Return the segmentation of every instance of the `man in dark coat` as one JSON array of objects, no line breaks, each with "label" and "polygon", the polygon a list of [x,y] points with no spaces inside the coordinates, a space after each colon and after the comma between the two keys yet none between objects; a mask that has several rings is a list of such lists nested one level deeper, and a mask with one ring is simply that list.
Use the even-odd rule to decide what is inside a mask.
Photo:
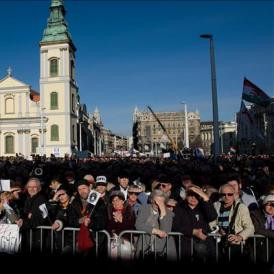
[{"label": "man in dark coat", "polygon": [[28,196],[25,202],[23,213],[23,218],[19,221],[18,225],[21,226],[21,230],[23,234],[23,240],[25,237],[26,241],[23,245],[26,244],[25,246],[29,251],[31,247],[30,244],[30,230],[32,230],[32,250],[38,249],[40,245],[40,231],[35,228],[43,225],[49,225],[49,221],[47,217],[42,215],[44,214],[39,207],[43,204],[46,205],[46,201],[45,197],[41,193],[41,184],[39,179],[35,178],[30,178],[26,186]]},{"label": "man in dark coat", "polygon": [[187,189],[186,196],[186,200],[179,202],[174,212],[175,214],[173,225],[173,231],[180,232],[184,235],[181,241],[182,252],[183,256],[190,257],[191,255],[191,239],[193,236],[193,243],[194,253],[193,255],[200,259],[205,259],[206,256],[213,257],[214,255],[214,241],[206,235],[210,232],[209,223],[217,218],[217,213],[213,205],[209,200],[209,198],[198,186],[193,186]]},{"label": "man in dark coat", "polygon": [[[91,189],[89,183],[84,179],[77,182],[76,185],[77,190],[77,194],[76,198],[72,201],[72,206],[75,210],[78,218],[78,222],[79,226],[83,223],[87,227],[92,230],[92,235],[95,240],[96,235],[96,231],[104,230],[106,226],[108,218],[107,212],[107,208],[103,200],[100,198],[95,206],[89,203],[88,202],[88,197]],[[99,235],[98,242],[101,249],[102,244],[105,239],[103,235]]]}]

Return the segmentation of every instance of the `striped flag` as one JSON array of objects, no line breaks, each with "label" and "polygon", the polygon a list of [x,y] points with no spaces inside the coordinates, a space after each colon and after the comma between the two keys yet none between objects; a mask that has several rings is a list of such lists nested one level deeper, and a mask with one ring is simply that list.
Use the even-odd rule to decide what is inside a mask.
[{"label": "striped flag", "polygon": [[243,91],[242,95],[242,99],[249,102],[262,106],[267,106],[270,102],[271,98],[263,91],[261,89],[251,82],[246,78],[244,78]]}]

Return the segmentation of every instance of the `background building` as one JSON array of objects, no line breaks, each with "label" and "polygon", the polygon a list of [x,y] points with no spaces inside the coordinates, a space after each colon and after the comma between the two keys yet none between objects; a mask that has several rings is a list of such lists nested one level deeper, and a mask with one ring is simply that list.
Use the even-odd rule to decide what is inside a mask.
[{"label": "background building", "polygon": [[246,106],[246,110],[244,112],[237,112],[237,144],[239,148],[240,153],[252,154],[256,153],[264,154],[262,153],[273,154],[274,152],[274,99],[272,98],[270,103],[268,106],[264,107],[257,105],[252,105]]},{"label": "background building", "polygon": [[[236,146],[236,134],[237,126],[236,122],[231,121],[229,122],[219,122],[219,126],[220,144],[221,148],[220,149],[221,153],[227,154],[230,150],[230,148]],[[202,121],[201,124],[201,146],[204,151],[205,155],[210,155],[212,151],[213,143],[214,145],[213,123],[212,121]]]},{"label": "background building", "polygon": [[[136,106],[134,111],[133,118],[133,142],[134,148],[141,152],[146,153],[150,152],[154,155],[159,155],[164,148],[170,147],[170,142],[168,138],[157,121],[149,111],[140,112]],[[180,150],[184,147],[185,140],[184,139],[185,121],[183,112],[156,112],[155,114],[159,119],[166,129],[169,135],[173,140],[176,145],[177,145]],[[188,112],[189,138],[190,147],[194,147],[199,140],[200,130],[200,116],[198,112]]]}]

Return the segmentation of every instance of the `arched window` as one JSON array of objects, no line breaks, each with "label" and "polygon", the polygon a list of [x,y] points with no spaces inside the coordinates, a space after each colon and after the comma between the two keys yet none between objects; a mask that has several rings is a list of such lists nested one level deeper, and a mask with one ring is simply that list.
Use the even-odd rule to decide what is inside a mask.
[{"label": "arched window", "polygon": [[6,136],[5,139],[5,153],[8,154],[13,154],[14,152],[14,137],[9,135],[10,136]]},{"label": "arched window", "polygon": [[58,59],[56,58],[54,58],[50,60],[50,77],[54,77],[58,76]]},{"label": "arched window", "polygon": [[56,92],[52,92],[50,95],[50,109],[53,110],[58,109],[58,93]]},{"label": "arched window", "polygon": [[36,154],[37,152],[38,142],[38,138],[37,137],[33,137],[31,140],[31,153]]},{"label": "arched window", "polygon": [[71,77],[74,81],[75,78],[75,67],[74,62],[72,59],[70,62]]},{"label": "arched window", "polygon": [[7,98],[5,101],[5,113],[8,114],[14,113],[14,99],[12,98]]},{"label": "arched window", "polygon": [[51,141],[59,141],[59,129],[58,125],[52,125],[51,128]]}]

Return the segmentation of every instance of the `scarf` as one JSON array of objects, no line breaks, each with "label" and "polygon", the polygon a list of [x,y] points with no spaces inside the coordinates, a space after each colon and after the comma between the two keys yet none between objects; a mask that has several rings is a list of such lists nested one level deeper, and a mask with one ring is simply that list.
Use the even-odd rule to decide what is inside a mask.
[{"label": "scarf", "polygon": [[266,214],[266,218],[265,229],[271,230],[274,231],[274,216],[272,215]]}]

